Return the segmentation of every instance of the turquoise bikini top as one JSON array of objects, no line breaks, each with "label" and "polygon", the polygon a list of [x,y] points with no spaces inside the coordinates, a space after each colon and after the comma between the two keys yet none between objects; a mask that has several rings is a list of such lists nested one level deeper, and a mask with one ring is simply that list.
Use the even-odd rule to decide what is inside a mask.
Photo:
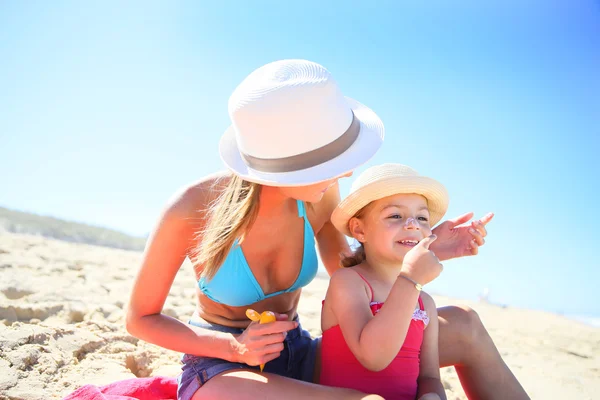
[{"label": "turquoise bikini top", "polygon": [[213,301],[235,307],[250,305],[279,294],[292,292],[310,283],[317,274],[318,264],[315,248],[314,233],[306,215],[305,207],[302,201],[297,200],[298,213],[304,220],[304,241],[303,258],[300,272],[294,284],[287,289],[266,295],[255,278],[246,260],[241,247],[236,239],[229,254],[212,279],[208,281],[203,278],[199,279],[198,283],[200,291]]}]

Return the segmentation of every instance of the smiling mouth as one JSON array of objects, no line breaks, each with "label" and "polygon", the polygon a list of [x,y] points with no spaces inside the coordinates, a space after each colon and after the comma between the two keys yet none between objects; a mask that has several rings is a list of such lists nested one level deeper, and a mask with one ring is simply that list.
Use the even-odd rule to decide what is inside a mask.
[{"label": "smiling mouth", "polygon": [[416,246],[419,242],[418,240],[403,240],[398,242],[396,242],[404,246],[412,247]]}]

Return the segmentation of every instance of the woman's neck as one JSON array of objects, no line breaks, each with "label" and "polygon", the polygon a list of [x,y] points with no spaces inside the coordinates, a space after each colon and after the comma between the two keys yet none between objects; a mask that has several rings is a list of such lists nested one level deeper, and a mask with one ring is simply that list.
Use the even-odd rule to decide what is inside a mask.
[{"label": "woman's neck", "polygon": [[278,217],[291,211],[295,212],[295,206],[296,200],[293,199],[284,195],[278,187],[268,186],[262,185],[260,191],[260,195],[258,217]]}]

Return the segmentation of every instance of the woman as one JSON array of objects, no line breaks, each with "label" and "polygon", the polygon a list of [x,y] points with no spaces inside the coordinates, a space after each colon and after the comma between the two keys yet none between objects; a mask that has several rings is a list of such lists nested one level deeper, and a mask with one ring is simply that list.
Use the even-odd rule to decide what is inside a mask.
[{"label": "woman", "polygon": [[[371,109],[343,96],[328,71],[318,64],[301,60],[285,60],[266,65],[253,72],[237,87],[230,99],[229,110],[233,123],[222,138],[219,151],[230,172],[206,177],[184,189],[170,201],[149,239],[127,312],[127,329],[133,336],[172,350],[185,353],[178,395],[180,399],[247,398],[367,398],[364,394],[344,389],[325,387],[314,383],[313,376],[318,376],[318,339],[313,339],[300,327],[296,311],[302,288],[313,279],[317,271],[316,243],[323,263],[330,274],[339,267],[340,254],[348,250],[347,242],[330,222],[331,213],[341,199],[337,181],[371,158],[383,143],[383,124]],[[503,361],[474,311],[458,307],[439,308],[440,366],[454,365],[469,396],[475,398],[528,398]],[[453,221],[447,221],[433,230],[438,238],[431,248],[441,260],[476,253],[483,243],[489,216],[468,226],[452,229],[472,218],[470,213]],[[188,325],[160,313],[175,275],[186,257],[193,261],[198,280],[198,309]],[[278,321],[268,324],[250,323],[245,314],[247,308],[278,313]],[[266,363],[264,373],[257,367]]]}]

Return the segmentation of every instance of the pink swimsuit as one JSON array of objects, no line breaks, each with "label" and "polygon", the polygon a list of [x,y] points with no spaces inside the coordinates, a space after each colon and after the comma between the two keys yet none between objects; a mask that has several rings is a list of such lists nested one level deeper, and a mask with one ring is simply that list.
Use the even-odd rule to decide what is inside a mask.
[{"label": "pink swimsuit", "polygon": [[[322,360],[320,380],[320,384],[331,386],[355,389],[368,394],[379,394],[387,400],[396,399],[415,399],[417,394],[417,380],[419,373],[419,361],[420,349],[423,339],[423,332],[429,320],[420,297],[418,298],[419,309],[414,311],[403,346],[388,367],[378,372],[371,371],[362,366],[353,354],[345,341],[339,325],[330,328],[322,333]],[[370,306],[374,316],[384,304],[373,301],[373,289],[366,279],[359,274],[369,287],[371,291],[371,301]]]}]

